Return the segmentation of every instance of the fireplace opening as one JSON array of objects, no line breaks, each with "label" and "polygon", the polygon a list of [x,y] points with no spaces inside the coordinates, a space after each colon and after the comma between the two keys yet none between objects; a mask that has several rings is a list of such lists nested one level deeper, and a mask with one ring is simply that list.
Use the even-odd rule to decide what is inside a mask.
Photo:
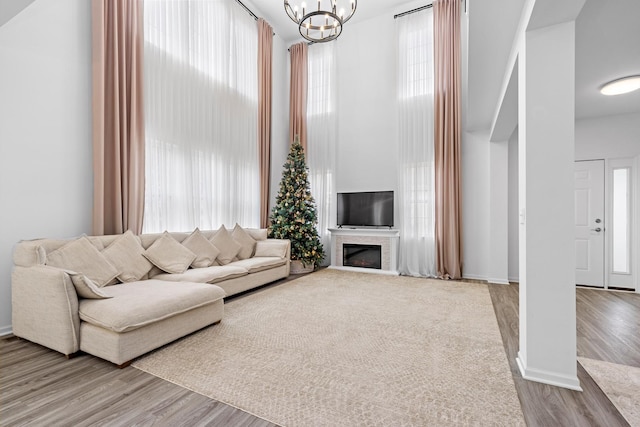
[{"label": "fireplace opening", "polygon": [[343,244],[343,266],[347,266],[364,268],[381,269],[381,245],[375,245],[349,244]]}]

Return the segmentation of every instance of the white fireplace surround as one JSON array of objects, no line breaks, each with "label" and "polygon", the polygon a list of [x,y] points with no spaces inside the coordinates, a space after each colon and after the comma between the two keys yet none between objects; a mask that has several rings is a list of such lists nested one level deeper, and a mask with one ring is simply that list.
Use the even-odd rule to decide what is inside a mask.
[{"label": "white fireplace surround", "polygon": [[[398,268],[398,256],[399,230],[393,229],[367,228],[332,228],[328,230],[331,232],[331,265],[329,268],[352,271],[392,275],[399,275]],[[352,244],[377,245],[381,246],[381,269],[364,268],[345,266],[343,264],[343,244]]]}]

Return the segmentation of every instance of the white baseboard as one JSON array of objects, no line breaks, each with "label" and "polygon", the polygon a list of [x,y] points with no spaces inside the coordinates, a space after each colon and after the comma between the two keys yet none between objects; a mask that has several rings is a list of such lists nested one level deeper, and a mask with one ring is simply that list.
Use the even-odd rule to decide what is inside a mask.
[{"label": "white baseboard", "polygon": [[487,281],[491,284],[509,285],[510,284],[508,280],[502,279],[493,278],[489,278]]},{"label": "white baseboard", "polygon": [[509,282],[515,283],[519,283],[519,277],[510,277],[508,278]]},{"label": "white baseboard", "polygon": [[487,281],[487,277],[486,276],[482,276],[470,274],[463,274],[463,278],[465,279],[478,280],[483,281]]},{"label": "white baseboard", "polygon": [[351,267],[339,266],[332,266],[327,267],[330,269],[345,271],[358,272],[375,274],[384,275],[398,276],[399,272],[397,271],[368,268]]},{"label": "white baseboard", "polygon": [[12,325],[10,325],[6,326],[0,327],[0,336],[4,336],[12,334]]},{"label": "white baseboard", "polygon": [[517,364],[521,374],[524,379],[537,382],[578,391],[583,391],[580,385],[577,375],[573,376],[568,376],[563,374],[559,374],[547,371],[525,367],[522,362],[522,359],[519,352],[516,358]]}]

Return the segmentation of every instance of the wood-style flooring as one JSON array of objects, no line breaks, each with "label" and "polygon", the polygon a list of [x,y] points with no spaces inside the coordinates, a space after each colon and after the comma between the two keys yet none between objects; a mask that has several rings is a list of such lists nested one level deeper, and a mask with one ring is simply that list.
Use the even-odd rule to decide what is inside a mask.
[{"label": "wood-style flooring", "polygon": [[[588,426],[599,427],[630,426],[582,366],[578,363],[578,376],[583,392],[574,391],[525,380],[521,377],[516,361],[519,344],[519,328],[518,309],[519,305],[518,284],[506,285],[488,285],[503,341],[527,426]],[[577,348],[578,356],[632,366],[640,366],[640,295],[628,292],[620,292],[578,288],[576,292],[577,300]]]},{"label": "wood-style flooring", "polygon": [[[56,425],[75,426],[103,425],[118,426],[149,425],[178,426],[274,426],[268,422],[240,410],[208,398],[133,368],[118,369],[110,363],[89,355],[82,355],[68,360],[58,353],[27,341],[10,337],[0,340],[0,426],[52,426]],[[522,380],[515,362],[518,345],[518,285],[490,285],[489,289],[527,426],[625,426],[629,425],[583,368],[578,364],[578,375],[584,392],[577,392]],[[577,293],[578,354],[585,357],[640,367],[640,295],[578,288]],[[268,286],[277,286],[292,278]],[[490,414],[487,414],[487,424],[491,424]]]}]

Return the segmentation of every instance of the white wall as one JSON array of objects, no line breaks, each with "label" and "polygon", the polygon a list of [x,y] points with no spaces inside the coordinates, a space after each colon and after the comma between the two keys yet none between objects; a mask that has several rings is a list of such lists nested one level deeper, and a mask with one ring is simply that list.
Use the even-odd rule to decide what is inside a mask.
[{"label": "white wall", "polygon": [[11,317],[11,276],[13,247],[19,240],[41,237],[71,237],[91,230],[92,206],[91,83],[91,35],[90,2],[83,0],[62,0],[54,1],[38,0],[0,28],[0,141],[0,295],[0,334],[10,333]]},{"label": "white wall", "polygon": [[463,277],[473,279],[486,280],[488,276],[489,211],[489,163],[489,136],[488,131],[475,133],[463,132],[462,143],[462,211],[463,233]]},{"label": "white wall", "polygon": [[389,12],[368,20],[356,23],[349,23],[337,41],[338,107],[339,118],[338,131],[336,187],[338,192],[355,191],[397,190],[397,145],[396,88],[395,60],[396,56],[395,33],[393,14]]},{"label": "white wall", "polygon": [[576,160],[634,157],[640,155],[640,113],[629,114],[576,120],[575,137],[576,141],[575,148]]}]

